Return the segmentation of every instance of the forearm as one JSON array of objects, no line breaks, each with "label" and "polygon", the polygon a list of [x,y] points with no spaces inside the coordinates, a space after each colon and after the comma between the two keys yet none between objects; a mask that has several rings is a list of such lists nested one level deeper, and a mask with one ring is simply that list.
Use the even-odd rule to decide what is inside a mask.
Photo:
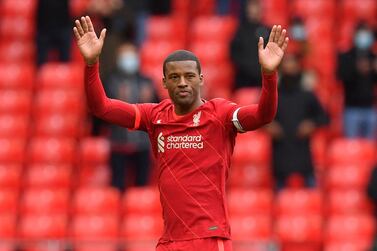
[{"label": "forearm", "polygon": [[106,121],[125,127],[130,128],[134,128],[135,118],[135,107],[131,104],[117,100],[108,98],[105,92],[101,81],[99,75],[99,66],[98,62],[93,65],[85,67],[85,91],[87,100],[87,104],[90,111],[96,116]]},{"label": "forearm", "polygon": [[272,121],[276,114],[277,108],[278,95],[277,88],[277,73],[275,72],[271,74],[262,73],[262,87],[260,100],[258,105],[245,106],[241,108],[238,113],[238,119],[244,131],[254,130]]}]

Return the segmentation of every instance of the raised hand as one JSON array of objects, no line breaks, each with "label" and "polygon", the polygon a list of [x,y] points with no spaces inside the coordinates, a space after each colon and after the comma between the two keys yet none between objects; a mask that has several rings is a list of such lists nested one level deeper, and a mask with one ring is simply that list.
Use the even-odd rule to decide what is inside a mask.
[{"label": "raised hand", "polygon": [[76,38],[77,44],[82,55],[85,61],[88,65],[92,65],[97,61],[102,49],[106,33],[106,29],[102,29],[99,39],[95,32],[91,21],[89,16],[85,17],[81,17],[80,20],[75,20],[75,25],[76,25],[73,29],[74,34]]},{"label": "raised hand", "polygon": [[265,48],[263,48],[264,43],[262,37],[259,38],[258,47],[259,62],[261,65],[263,72],[267,73],[271,73],[275,71],[279,65],[282,60],[285,51],[288,45],[289,40],[286,36],[286,30],[279,25],[278,26],[274,25],[271,31],[268,42]]}]

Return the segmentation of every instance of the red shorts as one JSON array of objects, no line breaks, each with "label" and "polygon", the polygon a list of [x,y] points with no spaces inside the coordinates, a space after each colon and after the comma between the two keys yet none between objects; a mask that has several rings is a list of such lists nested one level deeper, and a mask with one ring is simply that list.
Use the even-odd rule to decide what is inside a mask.
[{"label": "red shorts", "polygon": [[186,241],[182,241],[162,243],[158,244],[156,248],[156,251],[232,251],[232,244],[231,240],[230,240],[219,238],[213,237],[215,238],[207,238],[190,240]]}]

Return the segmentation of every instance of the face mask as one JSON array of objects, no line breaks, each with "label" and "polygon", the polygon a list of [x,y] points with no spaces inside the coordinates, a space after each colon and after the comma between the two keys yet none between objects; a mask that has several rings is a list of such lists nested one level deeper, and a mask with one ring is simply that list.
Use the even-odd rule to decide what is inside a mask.
[{"label": "face mask", "polygon": [[354,39],[355,45],[358,49],[369,49],[372,45],[374,41],[374,39],[372,33],[368,31],[364,31],[362,30],[357,32]]},{"label": "face mask", "polygon": [[124,72],[128,74],[133,74],[137,72],[139,68],[139,60],[138,56],[134,53],[123,53],[123,54],[119,56],[117,64],[119,68],[120,69]]},{"label": "face mask", "polygon": [[299,41],[305,40],[306,38],[306,33],[305,29],[303,25],[294,25],[291,29],[291,34],[293,39]]}]

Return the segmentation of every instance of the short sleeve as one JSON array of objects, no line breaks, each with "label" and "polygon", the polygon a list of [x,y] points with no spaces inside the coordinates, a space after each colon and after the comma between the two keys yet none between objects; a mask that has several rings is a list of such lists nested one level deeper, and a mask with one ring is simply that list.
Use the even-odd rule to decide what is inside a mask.
[{"label": "short sleeve", "polygon": [[145,131],[147,132],[151,130],[151,123],[153,116],[153,111],[157,104],[153,103],[145,103],[141,104],[136,104],[134,105],[135,109],[135,124],[133,129],[136,130],[140,130]]}]

